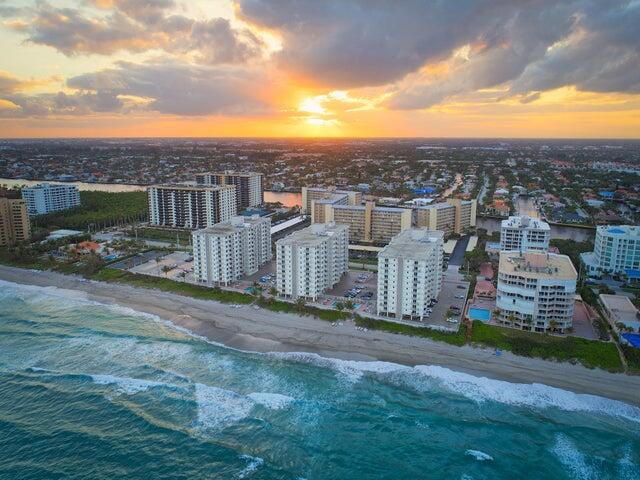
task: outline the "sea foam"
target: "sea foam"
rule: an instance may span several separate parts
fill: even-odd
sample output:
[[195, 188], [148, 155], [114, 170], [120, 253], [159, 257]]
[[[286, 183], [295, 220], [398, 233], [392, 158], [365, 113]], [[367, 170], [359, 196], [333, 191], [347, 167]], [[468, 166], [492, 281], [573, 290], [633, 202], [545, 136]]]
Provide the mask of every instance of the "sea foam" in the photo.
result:
[[198, 426], [201, 430], [208, 431], [212, 430], [217, 431], [239, 421], [248, 416], [254, 406], [254, 402], [249, 398], [235, 392], [216, 387], [206, 385], [198, 383], [195, 387], [195, 395], [198, 409], [197, 414]]
[[254, 457], [247, 455], [242, 455], [240, 458], [248, 462], [247, 466], [243, 470], [238, 473], [238, 478], [245, 478], [253, 473], [264, 464], [264, 460], [259, 457]]

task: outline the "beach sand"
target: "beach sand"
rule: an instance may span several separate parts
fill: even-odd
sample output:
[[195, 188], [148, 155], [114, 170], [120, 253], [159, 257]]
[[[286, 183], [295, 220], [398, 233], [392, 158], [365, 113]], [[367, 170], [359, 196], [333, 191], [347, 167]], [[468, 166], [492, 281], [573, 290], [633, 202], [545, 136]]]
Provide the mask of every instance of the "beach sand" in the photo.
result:
[[407, 365], [437, 365], [478, 376], [518, 383], [540, 383], [579, 393], [595, 394], [640, 406], [640, 377], [588, 369], [582, 366], [516, 356], [506, 351], [497, 358], [492, 350], [467, 346], [459, 347], [426, 339], [377, 331], [360, 331], [350, 321], [334, 327], [328, 322], [309, 317], [273, 312], [248, 306], [237, 308], [224, 304], [148, 289], [136, 288], [125, 285], [91, 281], [73, 276], [0, 266], [0, 279], [16, 283], [43, 286], [51, 286], [85, 292], [88, 299], [107, 304], [116, 304], [158, 316], [205, 338], [232, 348], [256, 352], [311, 352], [324, 356], [342, 359], [368, 361], [380, 360]]

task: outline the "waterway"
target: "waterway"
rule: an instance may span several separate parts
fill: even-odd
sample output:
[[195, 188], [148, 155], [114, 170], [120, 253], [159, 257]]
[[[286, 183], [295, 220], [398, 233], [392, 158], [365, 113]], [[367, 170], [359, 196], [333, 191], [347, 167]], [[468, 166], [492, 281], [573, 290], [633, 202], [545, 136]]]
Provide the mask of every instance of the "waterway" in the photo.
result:
[[[77, 186], [80, 191], [94, 191], [117, 192], [144, 191], [148, 185], [119, 184], [76, 182], [56, 182], [52, 181], [49, 183], [69, 183]], [[280, 202], [283, 206], [290, 207], [299, 206], [301, 203], [301, 193], [264, 191], [264, 196], [265, 202], [273, 203]], [[0, 178], [0, 186], [4, 186], [8, 188], [37, 185], [45, 182], [41, 180], [29, 180]]]

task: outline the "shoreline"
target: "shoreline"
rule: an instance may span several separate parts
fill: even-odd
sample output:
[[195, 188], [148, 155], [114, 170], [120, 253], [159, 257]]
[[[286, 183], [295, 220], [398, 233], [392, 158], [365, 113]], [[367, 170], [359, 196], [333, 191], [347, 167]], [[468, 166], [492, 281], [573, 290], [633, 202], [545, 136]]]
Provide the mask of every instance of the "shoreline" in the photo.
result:
[[338, 326], [316, 318], [273, 312], [247, 305], [237, 309], [226, 304], [121, 284], [92, 281], [79, 277], [47, 271], [35, 271], [0, 265], [0, 279], [17, 284], [54, 287], [84, 292], [87, 299], [109, 305], [128, 307], [136, 311], [155, 315], [204, 338], [227, 347], [249, 352], [304, 352], [344, 360], [367, 361], [384, 361], [408, 366], [425, 365], [437, 365], [474, 376], [525, 384], [538, 383], [582, 394], [592, 394], [640, 406], [640, 376], [612, 373], [597, 369], [591, 370], [582, 366], [517, 356], [505, 351], [500, 357], [496, 357], [492, 350], [467, 346], [459, 347], [427, 339], [372, 330], [366, 332], [357, 330], [351, 321]]

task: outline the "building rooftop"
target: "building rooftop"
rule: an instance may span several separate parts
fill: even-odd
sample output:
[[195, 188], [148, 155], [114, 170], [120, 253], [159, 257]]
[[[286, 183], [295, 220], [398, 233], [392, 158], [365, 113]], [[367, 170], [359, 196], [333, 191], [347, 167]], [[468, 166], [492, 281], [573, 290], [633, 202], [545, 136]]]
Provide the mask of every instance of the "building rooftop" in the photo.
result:
[[228, 221], [222, 222], [206, 228], [195, 231], [196, 234], [208, 234], [224, 236], [232, 234], [239, 230], [262, 223], [270, 223], [270, 219], [256, 215], [248, 217], [244, 216], [234, 216]]
[[638, 317], [638, 310], [628, 297], [622, 295], [600, 294], [599, 297], [606, 310], [612, 313], [616, 322], [620, 322], [626, 324], [634, 324], [634, 325], [640, 321]]
[[262, 175], [262, 173], [256, 172], [237, 171], [229, 170], [225, 170], [227, 171], [207, 172], [197, 173], [196, 176], [209, 175], [216, 175], [237, 176], [243, 176], [248, 177]]
[[332, 204], [345, 198], [348, 195], [345, 193], [327, 193], [327, 195], [322, 198], [313, 200], [317, 204]]
[[501, 228], [522, 228], [527, 229], [546, 230], [550, 230], [549, 224], [541, 220], [532, 217], [526, 216], [510, 216], [509, 218], [501, 222]]
[[306, 228], [297, 231], [277, 241], [277, 245], [303, 245], [308, 246], [317, 245], [323, 243], [327, 238], [332, 236], [338, 232], [344, 231], [348, 232], [348, 226], [346, 225], [331, 223], [316, 223], [318, 224], [313, 224]]
[[640, 226], [624, 225], [617, 225], [613, 226], [609, 225], [601, 225], [597, 227], [598, 233], [602, 233], [610, 235], [627, 235], [636, 237], [640, 237]]
[[577, 279], [577, 273], [569, 257], [565, 255], [554, 254], [538, 252], [527, 252], [523, 254], [517, 251], [504, 251], [500, 253], [499, 268], [499, 272], [502, 273], [531, 278], [544, 278], [549, 279], [572, 280]]
[[438, 245], [442, 246], [444, 235], [443, 231], [439, 231], [417, 228], [411, 228], [403, 231], [394, 237], [391, 241], [377, 256], [382, 257], [423, 258], [425, 255], [429, 255], [433, 253]]
[[437, 203], [429, 205], [423, 205], [417, 206], [414, 208], [419, 209], [429, 210], [432, 209], [444, 209], [449, 208], [453, 209], [455, 208], [454, 206], [450, 204], [445, 202], [440, 202], [442, 203]]
[[159, 184], [155, 185], [150, 185], [149, 188], [153, 188], [173, 190], [208, 190], [215, 191], [223, 189], [232, 189], [235, 191], [236, 187], [232, 185], [196, 185], [174, 184]]

